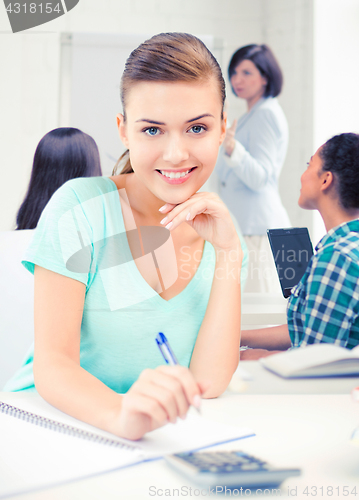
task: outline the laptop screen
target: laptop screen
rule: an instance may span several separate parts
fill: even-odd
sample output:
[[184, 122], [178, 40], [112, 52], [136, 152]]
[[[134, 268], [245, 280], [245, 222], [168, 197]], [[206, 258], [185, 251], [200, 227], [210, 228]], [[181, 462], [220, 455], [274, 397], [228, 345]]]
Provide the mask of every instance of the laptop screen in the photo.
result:
[[307, 228], [288, 228], [286, 229], [271, 229], [267, 231], [268, 236], [283, 294], [286, 298], [290, 296], [292, 288], [297, 285], [302, 277], [313, 254], [313, 249]]

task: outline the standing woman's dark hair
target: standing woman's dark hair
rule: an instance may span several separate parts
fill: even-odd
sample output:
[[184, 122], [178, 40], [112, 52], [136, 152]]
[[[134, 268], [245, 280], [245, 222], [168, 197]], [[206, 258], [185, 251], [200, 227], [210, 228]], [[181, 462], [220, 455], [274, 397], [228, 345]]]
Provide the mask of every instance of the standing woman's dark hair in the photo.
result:
[[264, 97], [275, 97], [279, 95], [281, 91], [283, 82], [283, 76], [279, 65], [272, 51], [267, 45], [263, 44], [263, 45], [252, 44], [239, 48], [233, 55], [230, 62], [228, 70], [229, 80], [235, 72], [236, 67], [244, 60], [249, 60], [253, 62], [261, 73], [261, 75], [267, 79], [267, 85], [264, 93]]
[[78, 129], [64, 127], [55, 129], [46, 134], [40, 141], [35, 152], [31, 176], [29, 186], [24, 200], [20, 207], [16, 218], [17, 230], [24, 229], [32, 229], [36, 228], [40, 216], [45, 206], [55, 191], [67, 181], [74, 178], [98, 176], [102, 175], [99, 153], [96, 143], [92, 137]]

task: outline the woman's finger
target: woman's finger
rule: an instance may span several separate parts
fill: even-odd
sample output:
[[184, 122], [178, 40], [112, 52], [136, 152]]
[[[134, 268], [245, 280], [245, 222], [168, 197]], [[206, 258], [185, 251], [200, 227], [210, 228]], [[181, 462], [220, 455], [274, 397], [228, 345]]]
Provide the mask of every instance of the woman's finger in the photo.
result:
[[139, 380], [141, 383], [137, 386], [136, 391], [155, 399], [159, 402], [168, 415], [168, 419], [173, 423], [176, 421], [177, 417], [184, 417], [188, 410], [188, 405], [182, 387], [179, 381], [165, 373], [162, 373], [157, 369], [149, 371], [151, 372], [144, 381]]
[[121, 411], [133, 414], [134, 413], [138, 413], [146, 416], [157, 423], [157, 425], [165, 425], [168, 421], [168, 414], [162, 406], [156, 399], [152, 398], [147, 395], [133, 391], [134, 392], [129, 391], [128, 393], [124, 395], [123, 400]]
[[237, 125], [237, 119], [235, 119], [232, 124], [230, 128], [229, 129], [234, 135]]
[[198, 385], [189, 369], [178, 365], [173, 367], [163, 366], [159, 366], [156, 370], [160, 371], [178, 380], [181, 385], [183, 391], [187, 400], [187, 404], [192, 405], [198, 407], [198, 402], [200, 402], [200, 398], [202, 393], [200, 386]]
[[161, 224], [166, 227], [178, 215], [184, 210], [186, 210], [193, 205], [194, 202], [200, 199], [216, 200], [220, 201], [220, 198], [214, 193], [201, 192], [193, 194], [193, 196], [184, 202], [178, 205], [170, 205], [175, 208], [168, 212], [167, 213], [165, 218], [161, 220]]
[[176, 416], [181, 416], [179, 417], [184, 418], [189, 408], [189, 404], [190, 404], [187, 400], [184, 390], [180, 381], [174, 377], [167, 373], [162, 372], [158, 369], [154, 370], [152, 382], [165, 389], [169, 391], [173, 396], [176, 406]]
[[197, 201], [193, 201], [190, 205], [181, 206], [181, 210], [177, 214], [173, 216], [172, 213], [167, 216], [165, 222], [165, 227], [172, 231], [177, 227], [183, 222], [188, 221], [192, 221], [197, 215], [202, 214], [211, 214], [212, 216], [220, 218], [223, 214], [221, 208], [221, 203], [213, 199], [207, 199], [200, 199]]
[[181, 207], [182, 206], [186, 203], [196, 198], [201, 197], [208, 196], [206, 197], [216, 196], [216, 194], [214, 193], [203, 192], [205, 191], [201, 192], [198, 192], [193, 194], [189, 199], [182, 203], [178, 205], [167, 203], [161, 207], [160, 207], [159, 211], [164, 214], [167, 214], [173, 210], [177, 207]]
[[164, 214], [169, 212], [170, 211], [175, 207], [176, 207], [176, 205], [168, 203], [166, 203], [166, 204], [161, 207], [160, 207], [159, 211]]

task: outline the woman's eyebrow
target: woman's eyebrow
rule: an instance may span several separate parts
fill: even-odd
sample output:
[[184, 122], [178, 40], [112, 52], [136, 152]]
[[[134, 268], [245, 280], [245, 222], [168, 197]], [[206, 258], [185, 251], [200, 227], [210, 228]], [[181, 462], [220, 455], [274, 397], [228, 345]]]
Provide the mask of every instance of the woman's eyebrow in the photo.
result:
[[[144, 122], [149, 123], [155, 125], [167, 125], [163, 122], [159, 122], [159, 121], [152, 120], [145, 118], [137, 120], [136, 119], [136, 123], [139, 122]], [[211, 114], [207, 113], [200, 115], [187, 121], [186, 122], [186, 123], [190, 123], [198, 120], [205, 117], [215, 117]]]
[[186, 123], [190, 123], [194, 121], [196, 121], [202, 118], [207, 117], [211, 117], [215, 118], [214, 117], [212, 114], [206, 113], [207, 114], [203, 114], [187, 121]]
[[164, 122], [160, 122], [144, 118], [142, 119], [136, 120], [136, 124], [138, 122], [145, 122], [156, 125], [165, 125], [165, 123]]

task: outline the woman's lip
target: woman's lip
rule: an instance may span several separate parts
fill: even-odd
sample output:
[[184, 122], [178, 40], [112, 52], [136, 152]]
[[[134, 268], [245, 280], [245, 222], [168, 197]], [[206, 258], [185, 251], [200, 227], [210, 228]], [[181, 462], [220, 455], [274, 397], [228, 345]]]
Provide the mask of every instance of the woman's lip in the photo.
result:
[[[155, 171], [161, 176], [161, 177], [164, 181], [170, 184], [181, 184], [187, 180], [191, 175], [197, 167], [192, 167], [192, 170], [186, 175], [180, 178], [172, 178], [167, 177], [164, 175], [158, 170]], [[167, 170], [163, 170], [163, 171], [168, 172], [181, 172], [181, 170], [170, 170], [172, 171]], [[182, 172], [188, 170], [187, 168], [186, 170], [182, 170]]]

